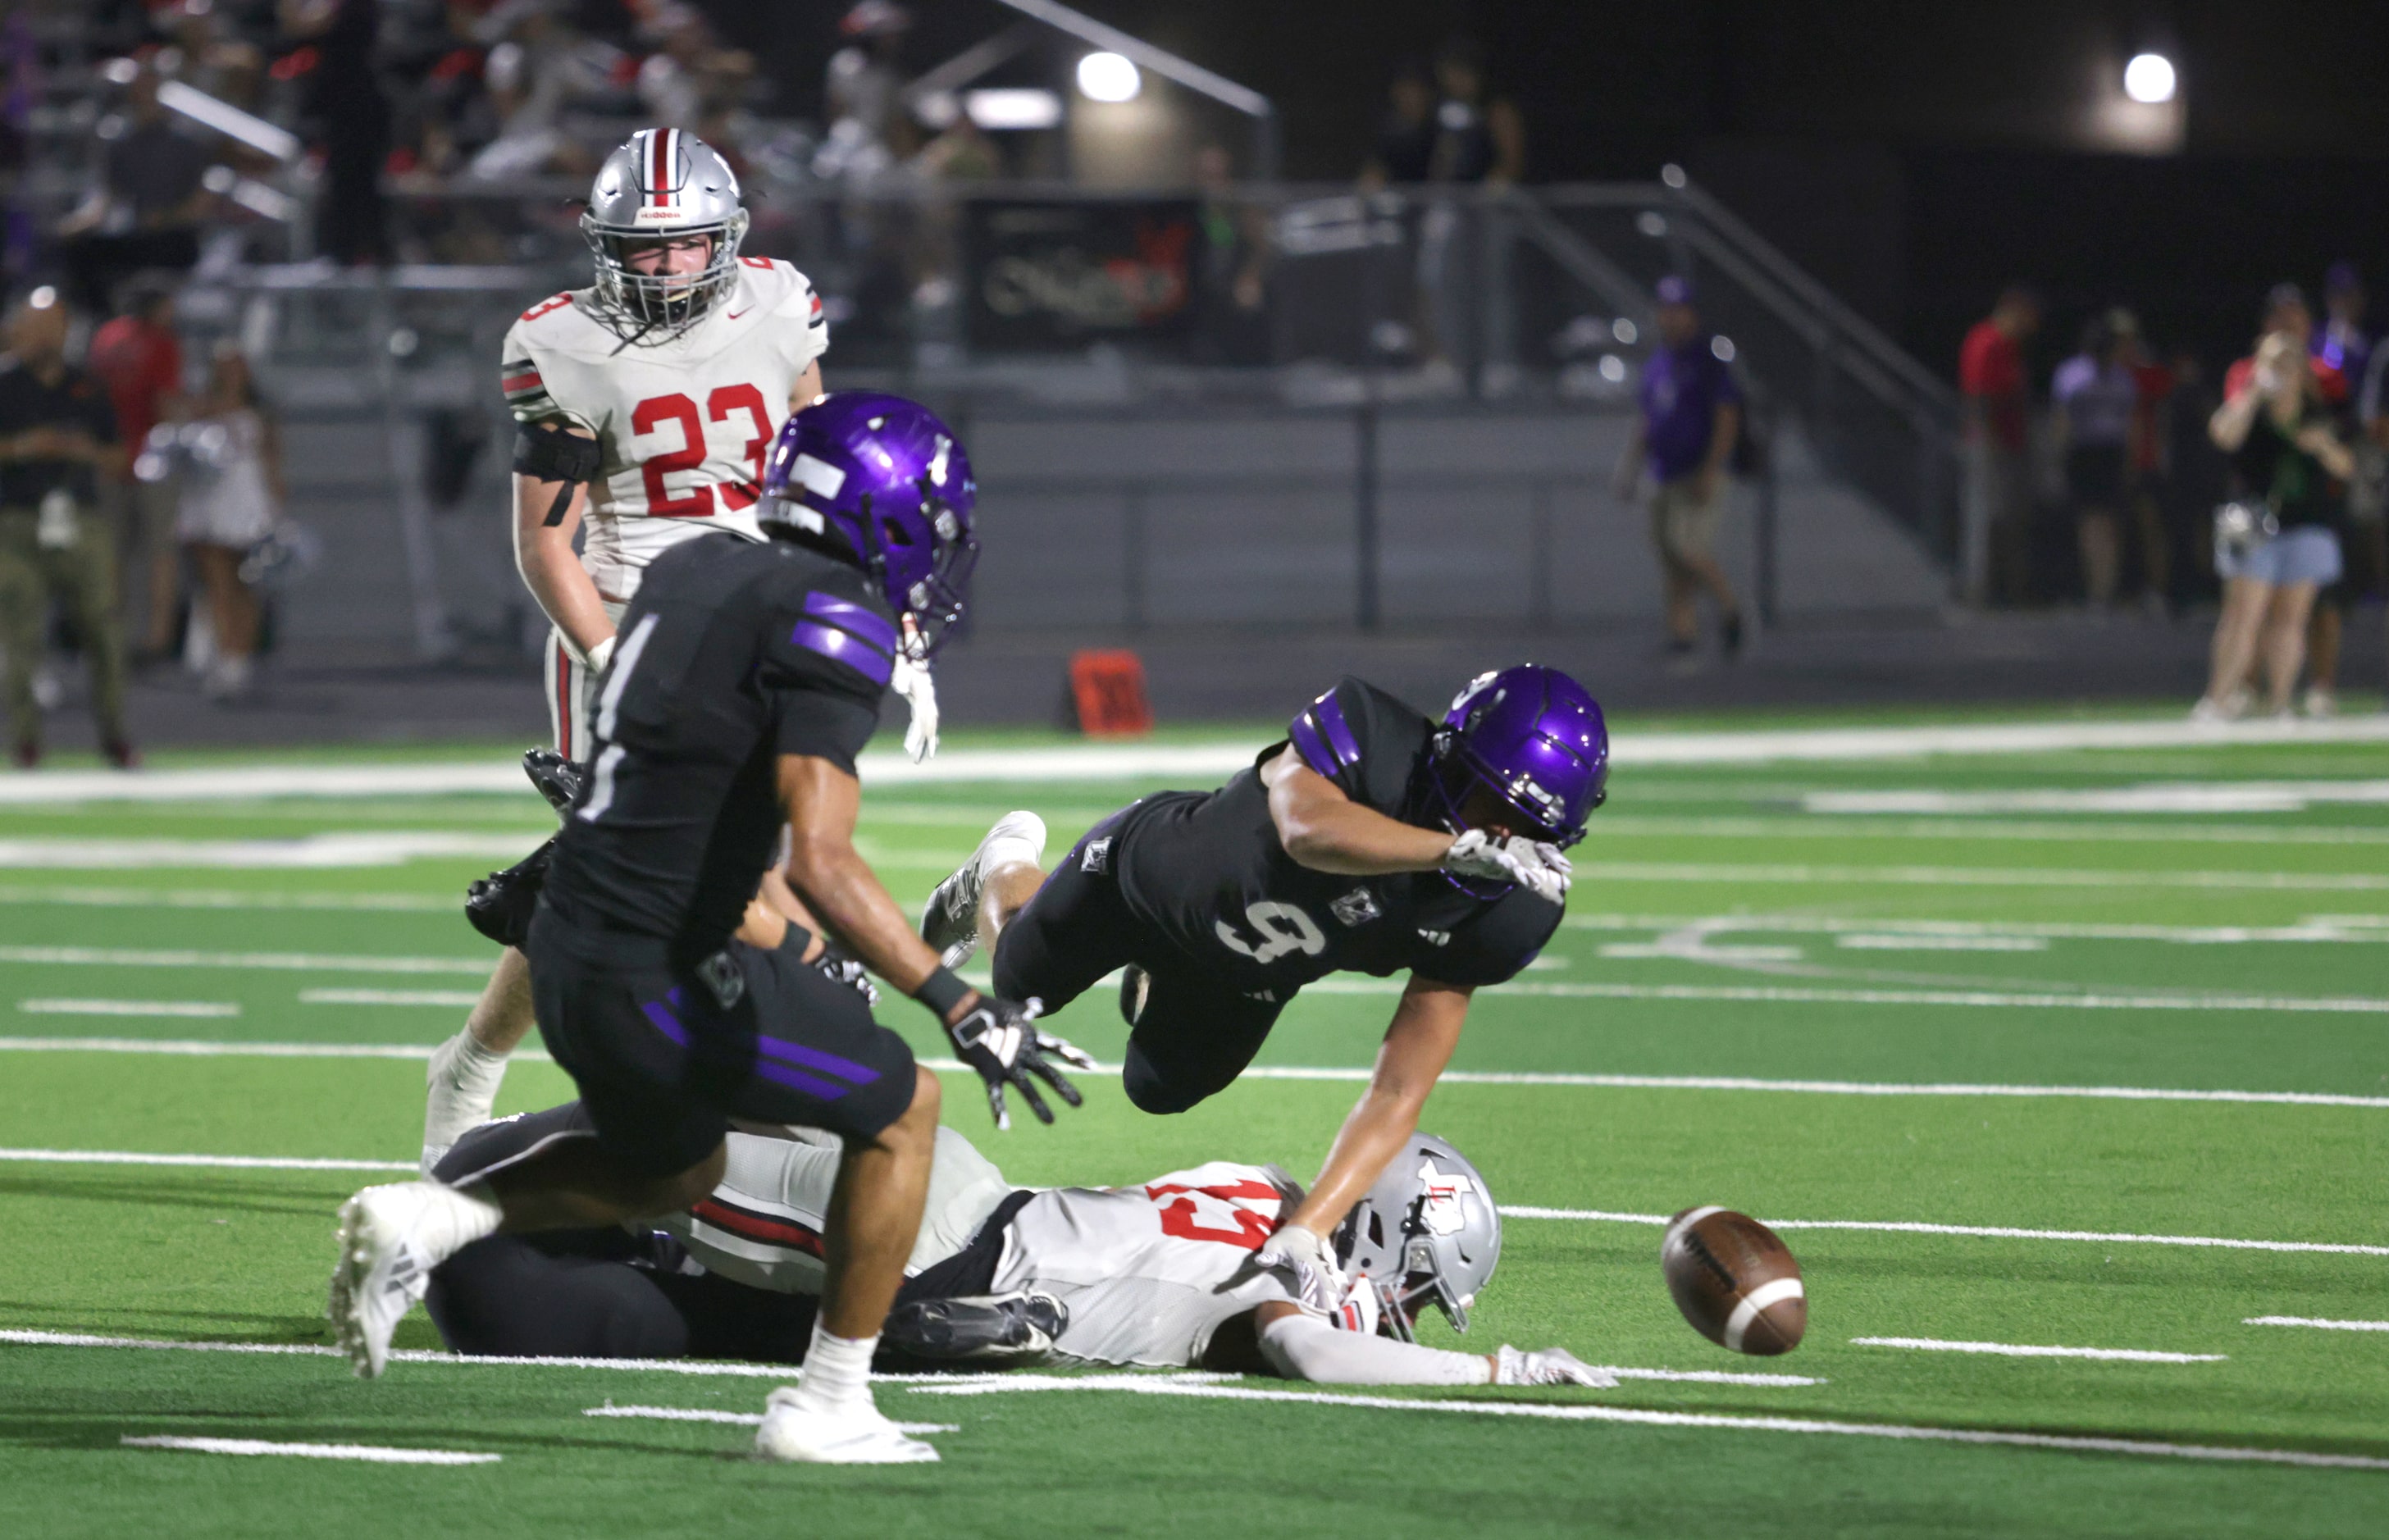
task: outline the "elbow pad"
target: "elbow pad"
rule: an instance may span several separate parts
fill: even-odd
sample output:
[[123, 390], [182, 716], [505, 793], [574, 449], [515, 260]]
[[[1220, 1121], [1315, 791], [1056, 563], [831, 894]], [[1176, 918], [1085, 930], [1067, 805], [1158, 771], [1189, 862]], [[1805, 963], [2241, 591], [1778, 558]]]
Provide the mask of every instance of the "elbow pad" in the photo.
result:
[[600, 445], [594, 438], [581, 438], [555, 422], [518, 424], [512, 470], [542, 481], [559, 481], [570, 484], [589, 481], [597, 475], [603, 459]]

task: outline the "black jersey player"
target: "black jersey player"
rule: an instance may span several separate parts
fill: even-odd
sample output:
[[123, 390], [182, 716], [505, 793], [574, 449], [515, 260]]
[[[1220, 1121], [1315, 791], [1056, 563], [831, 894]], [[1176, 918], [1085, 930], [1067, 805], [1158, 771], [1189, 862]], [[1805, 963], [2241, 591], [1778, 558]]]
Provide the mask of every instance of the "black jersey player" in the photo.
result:
[[1527, 665], [1474, 680], [1438, 721], [1370, 684], [1349, 678], [1317, 697], [1254, 762], [1216, 792], [1153, 795], [1095, 825], [1049, 874], [1039, 870], [1044, 830], [1032, 813], [1011, 813], [930, 899], [923, 936], [952, 961], [991, 942], [996, 992], [1059, 1010], [1114, 970], [1126, 968], [1121, 1007], [1131, 1026], [1122, 1078], [1130, 1099], [1149, 1113], [1180, 1113], [1228, 1086], [1252, 1061], [1285, 1003], [1304, 986], [1334, 972], [1410, 974], [1367, 1092], [1345, 1124], [1318, 1181], [1273, 1239], [1270, 1254], [1332, 1290], [1336, 1269], [1323, 1241], [1416, 1126], [1421, 1108], [1454, 1049], [1475, 988], [1507, 981], [1532, 961], [1558, 926], [1571, 868], [1565, 855], [1604, 795], [1608, 741], [1598, 705], [1565, 673]]
[[936, 1459], [872, 1406], [869, 1357], [919, 1226], [939, 1108], [938, 1084], [858, 994], [808, 965], [821, 943], [766, 906], [750, 905], [785, 823], [793, 832], [786, 877], [804, 905], [875, 971], [932, 1009], [997, 1099], [1013, 1083], [1050, 1122], [1027, 1076], [1039, 1072], [1073, 1105], [1079, 1098], [1041, 1056], [1066, 1047], [1036, 1032], [1019, 1008], [970, 992], [918, 938], [851, 842], [860, 801], [856, 765], [900, 655], [920, 663], [960, 614], [972, 542], [968, 465], [935, 416], [897, 397], [826, 397], [784, 428], [766, 478], [765, 542], [718, 533], [682, 542], [653, 564], [629, 609], [598, 695], [593, 770], [557, 840], [528, 941], [537, 1019], [552, 1056], [577, 1082], [590, 1135], [552, 1139], [453, 1184], [427, 1181], [368, 1189], [344, 1206], [330, 1315], [360, 1374], [379, 1373], [391, 1331], [443, 1257], [483, 1235], [589, 1227], [698, 1202], [721, 1178], [729, 1120], [804, 1125], [841, 1136], [847, 1152], [827, 1226], [828, 1274], [802, 1381], [774, 1394], [760, 1445], [780, 1457], [845, 1463]]

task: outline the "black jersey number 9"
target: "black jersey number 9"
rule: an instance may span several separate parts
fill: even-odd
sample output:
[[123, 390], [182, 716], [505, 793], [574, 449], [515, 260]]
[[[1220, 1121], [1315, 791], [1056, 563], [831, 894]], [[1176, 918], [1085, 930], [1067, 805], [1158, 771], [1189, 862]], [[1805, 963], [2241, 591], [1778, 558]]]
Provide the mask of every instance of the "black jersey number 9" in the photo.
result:
[[1293, 952], [1314, 956], [1326, 948], [1326, 935], [1300, 907], [1272, 900], [1260, 900], [1248, 905], [1245, 919], [1257, 934], [1257, 941], [1248, 941], [1225, 921], [1215, 922], [1215, 934], [1225, 946], [1264, 966]]

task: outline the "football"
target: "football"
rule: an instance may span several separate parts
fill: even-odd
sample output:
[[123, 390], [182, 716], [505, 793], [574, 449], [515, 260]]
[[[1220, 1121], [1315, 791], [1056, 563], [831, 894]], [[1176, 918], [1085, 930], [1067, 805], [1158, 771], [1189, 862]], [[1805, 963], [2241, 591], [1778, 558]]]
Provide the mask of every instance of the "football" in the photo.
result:
[[1757, 1355], [1776, 1355], [1790, 1351], [1800, 1343], [1808, 1322], [1805, 1292], [1798, 1264], [1775, 1232], [1747, 1215], [1713, 1205], [1682, 1210], [1670, 1220], [1662, 1245], [1662, 1266], [1669, 1292], [1686, 1320], [1704, 1336], [1731, 1351]]

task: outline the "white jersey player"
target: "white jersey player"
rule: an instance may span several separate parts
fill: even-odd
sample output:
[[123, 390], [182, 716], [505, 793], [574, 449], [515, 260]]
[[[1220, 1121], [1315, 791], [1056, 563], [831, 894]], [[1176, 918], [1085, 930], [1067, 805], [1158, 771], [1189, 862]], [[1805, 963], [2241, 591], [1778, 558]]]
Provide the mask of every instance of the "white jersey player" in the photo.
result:
[[[571, 762], [588, 758], [597, 682], [614, 646], [614, 629], [648, 563], [672, 545], [715, 528], [761, 540], [754, 515], [768, 449], [786, 417], [819, 396], [828, 333], [820, 300], [806, 277], [786, 262], [738, 255], [747, 223], [735, 172], [710, 146], [675, 128], [634, 133], [599, 169], [581, 226], [594, 256], [594, 283], [530, 306], [507, 333], [500, 379], [517, 427], [513, 482], [514, 540], [520, 574], [552, 624], [541, 670], [556, 750]], [[509, 1055], [532, 1026], [527, 963], [509, 948], [464, 1028], [436, 1050], [428, 1069], [423, 1164], [428, 1171], [459, 1134], [488, 1118]]]
[[[1298, 1280], [1257, 1257], [1302, 1188], [1278, 1166], [1213, 1162], [1127, 1187], [1017, 1190], [955, 1129], [939, 1127], [925, 1217], [882, 1342], [917, 1356], [1008, 1364], [1041, 1361], [1220, 1369], [1352, 1384], [1612, 1383], [1562, 1350], [1474, 1355], [1426, 1348], [1411, 1341], [1412, 1321], [1432, 1302], [1461, 1326], [1498, 1260], [1501, 1222], [1480, 1174], [1444, 1141], [1420, 1135], [1359, 1205], [1335, 1241], [1356, 1278], [1335, 1311], [1306, 1306]], [[667, 1268], [626, 1261], [611, 1287], [552, 1254], [503, 1236], [455, 1255], [434, 1275], [430, 1307], [450, 1344], [468, 1353], [642, 1355], [680, 1330], [716, 1355], [773, 1356], [773, 1332], [753, 1341], [677, 1318], [710, 1312], [754, 1318], [757, 1312], [683, 1287], [692, 1274], [780, 1295], [816, 1295], [822, 1285], [821, 1246], [841, 1154], [837, 1144], [786, 1129], [795, 1139], [733, 1132], [724, 1178], [696, 1208], [642, 1222], [679, 1245]], [[441, 1179], [460, 1182], [589, 1126], [576, 1104], [474, 1129], [440, 1170]], [[592, 1233], [590, 1254], [622, 1259], [623, 1238]], [[645, 1315], [661, 1322], [632, 1339], [608, 1336]]]

